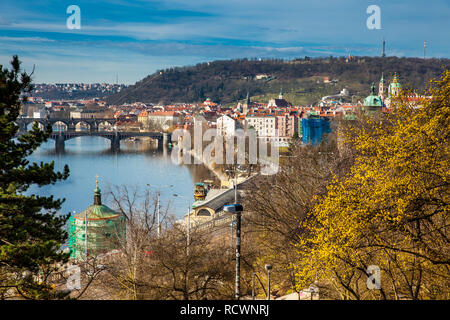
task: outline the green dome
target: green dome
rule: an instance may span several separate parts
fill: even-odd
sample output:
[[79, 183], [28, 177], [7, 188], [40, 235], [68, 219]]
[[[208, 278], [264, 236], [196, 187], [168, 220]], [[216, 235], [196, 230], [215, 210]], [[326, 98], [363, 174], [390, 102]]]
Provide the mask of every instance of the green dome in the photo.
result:
[[95, 205], [95, 204], [90, 206], [85, 210], [73, 216], [77, 219], [84, 220], [87, 213], [87, 219], [90, 220], [109, 219], [118, 217], [119, 215], [117, 212], [104, 205]]
[[364, 101], [364, 106], [378, 106], [382, 107], [383, 105], [383, 103], [380, 97], [378, 96], [371, 96], [373, 95], [366, 97]]
[[394, 82], [390, 84], [389, 87], [390, 88], [401, 88], [401, 84], [397, 82], [398, 83], [394, 83]]
[[69, 218], [69, 251], [71, 259], [80, 260], [85, 260], [90, 256], [94, 256], [105, 253], [109, 251], [117, 248], [117, 241], [121, 241], [126, 239], [126, 217], [101, 203], [101, 191], [98, 185], [97, 179], [94, 194], [94, 203], [85, 210], [77, 214], [75, 214]]
[[401, 88], [401, 85], [399, 81], [398, 80], [398, 76], [399, 75], [395, 74], [394, 75], [393, 81], [392, 81], [389, 86], [390, 90], [392, 88]]
[[372, 106], [381, 107], [384, 105], [380, 96], [376, 95], [375, 90], [376, 92], [375, 86], [376, 85], [372, 84], [371, 91], [371, 95], [365, 98], [364, 102], [364, 106]]
[[74, 215], [74, 218], [82, 220], [86, 219], [86, 213], [88, 220], [99, 220], [115, 218], [119, 216], [119, 214], [113, 210], [106, 206], [102, 204], [101, 199], [101, 191], [98, 183], [98, 179], [96, 179], [96, 187], [94, 190], [94, 204], [90, 206], [85, 210], [79, 213]]

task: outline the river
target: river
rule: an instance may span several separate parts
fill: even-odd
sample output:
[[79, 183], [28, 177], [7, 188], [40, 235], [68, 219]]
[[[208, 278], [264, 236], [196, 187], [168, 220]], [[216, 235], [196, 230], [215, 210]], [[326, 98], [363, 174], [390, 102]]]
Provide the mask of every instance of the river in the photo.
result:
[[[70, 176], [67, 180], [41, 187], [33, 186], [28, 190], [27, 194], [35, 194], [43, 196], [54, 195], [55, 198], [65, 198], [60, 213], [81, 212], [93, 203], [93, 191], [95, 187], [96, 174], [99, 176], [99, 184], [104, 199], [107, 190], [114, 186], [120, 186], [124, 185], [130, 188], [138, 188], [142, 191], [150, 185], [150, 191], [160, 190], [162, 207], [169, 206], [168, 211], [178, 219], [182, 218], [188, 209], [188, 204], [194, 203], [193, 190], [195, 182], [202, 181], [206, 179], [217, 180], [212, 172], [202, 165], [178, 165], [172, 162], [169, 149], [166, 154], [161, 150], [157, 150], [148, 143], [122, 141], [119, 152], [111, 152], [110, 147], [110, 141], [104, 138], [92, 136], [93, 137], [78, 137], [65, 142], [65, 148], [63, 152], [55, 152], [54, 141], [50, 140], [39, 147], [28, 159], [32, 162], [48, 162], [55, 161], [55, 170], [62, 171], [66, 163], [70, 168]], [[112, 206], [106, 197], [104, 204]]]

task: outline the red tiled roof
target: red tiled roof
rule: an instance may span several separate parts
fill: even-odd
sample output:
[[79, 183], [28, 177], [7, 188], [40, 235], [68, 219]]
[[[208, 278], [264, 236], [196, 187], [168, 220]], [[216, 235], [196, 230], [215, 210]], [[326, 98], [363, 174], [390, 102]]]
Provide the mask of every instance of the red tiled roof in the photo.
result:
[[152, 113], [151, 112], [150, 116], [174, 116], [178, 114], [174, 111], [156, 111]]

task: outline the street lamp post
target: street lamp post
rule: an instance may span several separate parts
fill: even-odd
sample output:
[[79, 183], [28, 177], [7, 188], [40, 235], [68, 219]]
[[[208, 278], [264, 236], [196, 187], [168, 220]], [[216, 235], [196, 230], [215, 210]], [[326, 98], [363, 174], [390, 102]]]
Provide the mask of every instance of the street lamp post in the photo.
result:
[[317, 291], [318, 294], [318, 288], [317, 290], [315, 289], [319, 287], [316, 287], [316, 286], [312, 284], [312, 286], [311, 284], [309, 288], [310, 294], [310, 299], [313, 300], [314, 300], [314, 295]]
[[159, 239], [161, 231], [160, 216], [160, 191], [158, 191], [157, 196], [157, 235]]
[[229, 212], [236, 215], [236, 272], [235, 293], [235, 297], [238, 301], [240, 297], [240, 259], [241, 237], [241, 215], [243, 208], [241, 204], [234, 204], [230, 205], [224, 205], [224, 211]]
[[267, 300], [270, 300], [270, 283], [271, 285], [270, 279], [270, 275], [272, 267], [272, 265], [268, 264], [266, 264], [265, 267], [266, 271], [267, 269], [268, 275], [268, 283]]
[[252, 278], [252, 300], [255, 300], [255, 277], [256, 273], [254, 272], [253, 271]]
[[234, 186], [233, 184], [234, 190], [235, 202], [236, 204], [238, 200], [237, 197], [237, 171], [236, 169], [230, 170], [229, 169], [224, 171], [229, 172], [233, 172], [234, 180], [234, 184], [233, 182]]
[[[233, 170], [228, 169], [224, 171], [231, 173], [232, 171], [234, 176], [234, 181], [233, 185], [234, 189], [234, 201], [236, 204], [238, 200], [237, 193], [237, 178], [236, 173], [237, 173], [236, 169], [231, 169]], [[233, 248], [233, 228], [235, 224], [234, 217], [233, 215], [230, 223], [231, 233], [231, 251]]]
[[190, 238], [190, 205], [188, 205], [188, 213], [187, 211], [188, 216], [187, 231], [187, 255], [189, 255]]
[[[188, 222], [187, 220], [187, 246], [186, 250], [188, 256], [189, 254], [190, 236], [190, 213], [191, 209], [189, 201], [188, 200], [188, 205], [187, 218]], [[173, 194], [173, 196], [187, 199], [187, 198], [183, 196], [179, 196], [178, 194]]]
[[238, 301], [240, 297], [240, 258], [241, 238], [241, 212], [237, 210], [236, 217], [236, 268], [236, 290], [235, 297]]
[[[161, 232], [160, 214], [160, 197], [161, 193], [159, 189], [157, 191], [157, 235], [159, 239]], [[170, 188], [172, 188], [174, 186], [172, 185], [166, 185]], [[150, 188], [154, 186], [150, 186], [150, 184], [148, 184], [146, 185]], [[160, 185], [159, 187], [161, 187]]]
[[88, 257], [88, 231], [87, 224], [88, 226], [87, 211], [86, 209], [85, 214], [85, 261], [86, 267], [87, 269]]
[[233, 242], [234, 238], [233, 233], [234, 235], [234, 230], [233, 230], [235, 222], [234, 220], [234, 216], [233, 215], [230, 223], [231, 231], [231, 251], [233, 248]]
[[235, 174], [234, 189], [235, 202], [236, 204], [238, 199], [237, 198], [237, 178]]

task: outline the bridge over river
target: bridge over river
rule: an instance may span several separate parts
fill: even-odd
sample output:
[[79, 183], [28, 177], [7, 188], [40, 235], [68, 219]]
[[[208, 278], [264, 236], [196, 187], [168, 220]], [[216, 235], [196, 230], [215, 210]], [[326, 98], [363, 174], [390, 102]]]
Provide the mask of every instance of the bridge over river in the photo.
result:
[[[66, 130], [52, 132], [49, 138], [55, 140], [55, 146], [56, 150], [60, 150], [64, 149], [65, 141], [74, 138], [88, 136], [99, 136], [111, 140], [111, 149], [116, 150], [120, 148], [120, 141], [126, 139], [134, 137], [148, 137], [158, 141], [158, 148], [162, 148], [167, 145], [170, 141], [171, 136], [170, 133], [160, 132], [121, 131], [115, 131], [101, 130], [101, 124], [107, 124], [110, 126], [116, 123], [118, 119], [102, 118], [72, 119], [60, 118], [20, 118], [15, 121], [19, 127], [19, 134], [27, 132], [29, 124], [37, 122], [44, 128], [48, 125], [53, 126], [57, 124], [63, 124]], [[88, 131], [76, 131], [76, 125], [82, 123], [88, 126]]]
[[22, 132], [26, 131], [29, 124], [36, 122], [40, 124], [44, 128], [49, 124], [52, 126], [59, 124], [65, 126], [67, 129], [67, 131], [75, 131], [78, 124], [79, 125], [84, 125], [88, 127], [90, 131], [98, 131], [101, 125], [113, 126], [121, 119], [111, 118], [54, 118], [47, 117], [43, 118], [31, 118], [23, 117], [17, 119], [16, 122]]
[[161, 132], [135, 132], [113, 131], [98, 131], [94, 132], [90, 131], [61, 131], [57, 132], [53, 132], [49, 138], [55, 140], [55, 148], [58, 150], [64, 149], [65, 141], [71, 139], [79, 137], [88, 136], [98, 136], [103, 137], [111, 141], [111, 149], [116, 150], [120, 148], [120, 141], [126, 139], [134, 137], [149, 137], [158, 141], [158, 148], [161, 148], [166, 145], [170, 142], [170, 134]]

